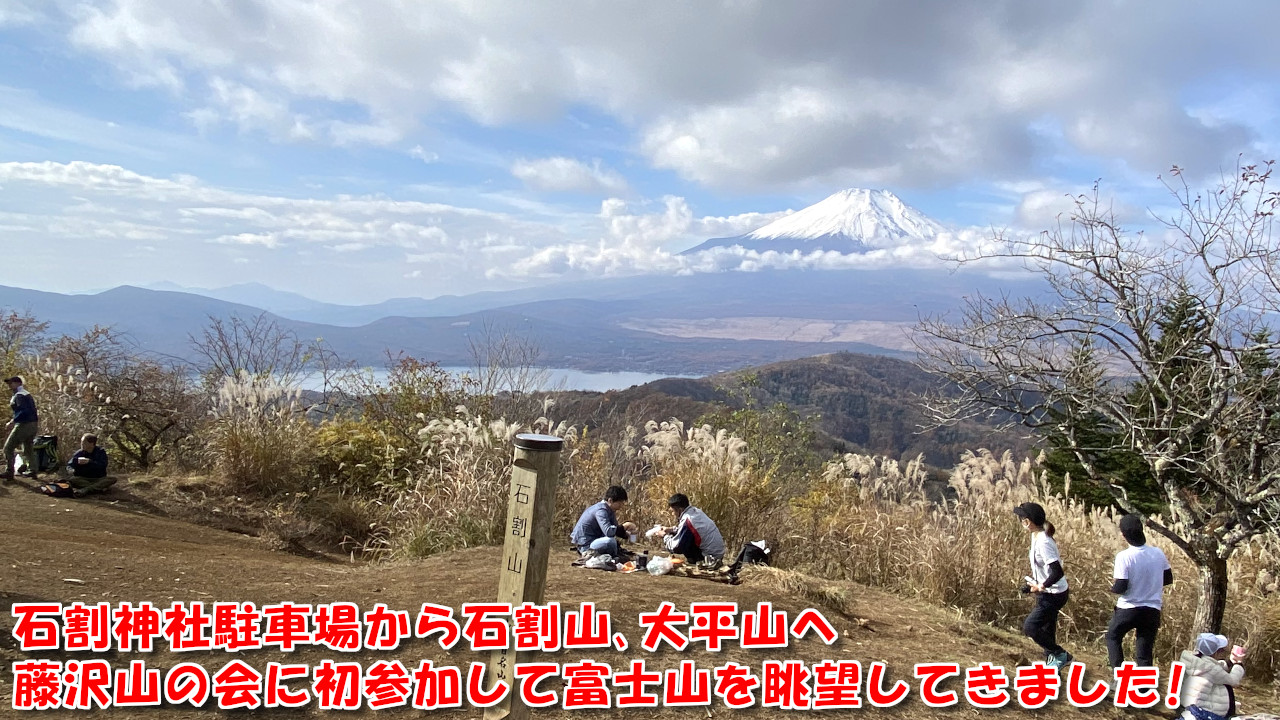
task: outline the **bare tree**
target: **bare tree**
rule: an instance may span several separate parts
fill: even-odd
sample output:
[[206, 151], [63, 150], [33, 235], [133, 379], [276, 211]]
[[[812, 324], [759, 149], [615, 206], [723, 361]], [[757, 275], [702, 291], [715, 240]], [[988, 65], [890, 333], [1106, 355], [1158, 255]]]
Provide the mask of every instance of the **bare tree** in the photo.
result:
[[468, 346], [472, 359], [469, 373], [477, 385], [476, 394], [495, 398], [495, 409], [512, 417], [524, 417], [542, 404], [536, 395], [542, 392], [554, 390], [550, 385], [551, 372], [539, 364], [542, 349], [532, 340], [498, 327], [491, 319], [486, 319], [476, 333], [467, 335]]
[[296, 384], [306, 372], [317, 346], [303, 341], [292, 331], [282, 326], [265, 312], [249, 318], [233, 315], [226, 319], [210, 316], [209, 323], [198, 336], [189, 336], [192, 346], [203, 361], [201, 370], [207, 381], [217, 382], [244, 374], [257, 378], [271, 377], [287, 386]]
[[148, 468], [163, 458], [183, 440], [193, 434], [203, 415], [203, 409], [186, 368], [144, 357], [131, 348], [127, 339], [109, 328], [96, 326], [80, 336], [65, 336], [50, 344], [46, 354], [63, 377], [77, 381], [46, 383], [59, 392], [72, 394], [102, 423], [101, 427], [79, 429], [83, 431], [95, 430], [110, 440], [114, 449], [140, 468]]
[[46, 340], [45, 335], [49, 327], [49, 322], [39, 320], [28, 311], [19, 312], [15, 310], [10, 310], [6, 313], [0, 310], [0, 361], [4, 365], [3, 369], [7, 371], [16, 367], [23, 356], [37, 354]]
[[1088, 480], [1105, 489], [1124, 512], [1138, 512], [1116, 477], [1099, 469], [1099, 460], [1119, 450], [1141, 459], [1167, 511], [1148, 520], [1149, 526], [1187, 554], [1199, 568], [1201, 587], [1194, 628], [1218, 633], [1224, 615], [1229, 557], [1252, 537], [1280, 529], [1280, 380], [1277, 337], [1271, 326], [1280, 318], [1280, 248], [1271, 225], [1280, 196], [1268, 188], [1271, 165], [1243, 167], [1212, 192], [1195, 193], [1176, 166], [1165, 182], [1179, 208], [1154, 237], [1125, 232], [1097, 193], [1078, 197], [1068, 222], [1033, 238], [1001, 238], [1000, 249], [979, 259], [1001, 258], [1025, 262], [1049, 283], [1049, 299], [969, 298], [958, 317], [923, 320], [918, 340], [924, 365], [960, 388], [960, 395], [935, 398], [935, 418], [942, 423], [978, 413], [1001, 414], [1053, 432], [1083, 468]]

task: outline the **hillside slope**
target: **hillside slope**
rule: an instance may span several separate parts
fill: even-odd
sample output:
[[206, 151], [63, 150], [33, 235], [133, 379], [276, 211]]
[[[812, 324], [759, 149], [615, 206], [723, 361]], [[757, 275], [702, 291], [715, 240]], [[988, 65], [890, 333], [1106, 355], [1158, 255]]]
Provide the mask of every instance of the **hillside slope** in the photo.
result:
[[[0, 599], [0, 656], [8, 663], [31, 657], [84, 660], [85, 653], [22, 652], [14, 646], [9, 605], [16, 602], [150, 602], [166, 607], [175, 601], [250, 601], [259, 605], [289, 601], [307, 604], [348, 601], [367, 611], [377, 603], [415, 614], [424, 601], [459, 608], [463, 603], [493, 601], [501, 553], [495, 548], [478, 548], [391, 566], [351, 564], [340, 559], [310, 559], [274, 552], [255, 539], [148, 515], [121, 503], [49, 499], [12, 484], [0, 488], [0, 522], [19, 542], [0, 545], [0, 561], [7, 567]], [[885, 661], [891, 677], [909, 680], [913, 662], [950, 660], [968, 666], [984, 661], [1010, 666], [1030, 662], [1035, 654], [1028, 640], [959, 619], [953, 613], [862, 587], [809, 580], [795, 584], [809, 599], [764, 580], [730, 586], [680, 578], [617, 574], [569, 568], [570, 554], [556, 550], [548, 580], [547, 599], [570, 607], [589, 600], [613, 614], [616, 626], [632, 643], [629, 651], [560, 652], [545, 657], [550, 662], [573, 662], [585, 656], [620, 669], [634, 657], [645, 656], [651, 670], [671, 668], [686, 658], [708, 668], [733, 660], [757, 668], [766, 659]], [[830, 648], [811, 636], [785, 650], [749, 651], [734, 647], [713, 655], [697, 650], [649, 654], [639, 649], [638, 613], [653, 611], [665, 598], [684, 608], [692, 601], [728, 601], [746, 610], [765, 600], [793, 614], [816, 604], [841, 633]], [[213, 671], [235, 657], [261, 669], [271, 662], [316, 664], [325, 658], [368, 665], [379, 660], [399, 660], [412, 670], [423, 659], [464, 668], [472, 661], [487, 661], [487, 655], [457, 649], [447, 654], [433, 641], [409, 640], [396, 650], [344, 653], [308, 648], [285, 654], [272, 649], [227, 653], [171, 653], [165, 644], [145, 657], [149, 667], [167, 668], [179, 662], [198, 662]], [[913, 693], [903, 705], [887, 710], [865, 709], [826, 716], [872, 715], [908, 718], [953, 717], [958, 710], [936, 711], [923, 707]], [[701, 708], [638, 712], [625, 710], [592, 711], [592, 718], [705, 717]], [[214, 718], [225, 714], [215, 709], [163, 708], [143, 713], [152, 718]], [[1083, 717], [1149, 717], [1139, 712], [1120, 713], [1104, 705], [1086, 713], [1062, 704], [1055, 708], [1058, 713]], [[366, 717], [417, 717], [420, 711], [403, 708], [374, 712], [366, 708], [343, 716]], [[1017, 708], [983, 712], [993, 718], [1030, 717]], [[12, 697], [12, 673], [0, 673], [0, 696]], [[303, 711], [288, 712], [289, 717], [328, 717], [311, 705]], [[538, 717], [581, 717], [552, 708], [537, 713]], [[141, 655], [105, 655], [114, 666]], [[447, 717], [477, 717], [475, 710], [465, 709]], [[777, 716], [777, 710], [752, 710], [747, 714]], [[1103, 662], [1099, 656], [1080, 657], [1091, 664]], [[549, 681], [542, 689], [560, 689]], [[714, 713], [725, 712], [717, 700]]]
[[944, 428], [921, 430], [929, 422], [920, 408], [919, 396], [935, 388], [935, 379], [911, 363], [891, 357], [850, 353], [836, 353], [770, 364], [702, 379], [669, 378], [620, 391], [605, 393], [572, 392], [559, 395], [556, 416], [596, 426], [614, 423], [635, 424], [674, 417], [689, 422], [722, 406], [741, 407], [736, 390], [744, 374], [754, 375], [757, 384], [752, 394], [762, 407], [782, 401], [806, 417], [817, 418], [818, 427], [834, 441], [833, 446], [899, 458], [923, 453], [928, 463], [941, 467], [951, 467], [965, 450], [984, 448], [1023, 454], [1032, 446], [1024, 431], [971, 421]]

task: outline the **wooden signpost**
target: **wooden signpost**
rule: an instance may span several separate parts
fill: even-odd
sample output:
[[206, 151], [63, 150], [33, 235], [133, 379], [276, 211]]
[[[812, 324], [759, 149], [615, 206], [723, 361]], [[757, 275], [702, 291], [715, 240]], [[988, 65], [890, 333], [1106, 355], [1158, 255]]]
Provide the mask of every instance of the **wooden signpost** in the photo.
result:
[[[508, 603], [514, 608], [525, 602], [543, 604], [558, 480], [560, 455], [564, 442], [561, 438], [549, 435], [521, 434], [515, 438], [515, 459], [512, 474], [497, 602]], [[514, 698], [518, 689], [513, 679], [516, 656], [514, 649], [494, 650], [488, 666], [488, 686], [500, 681], [511, 684], [511, 691], [503, 701], [486, 709], [484, 720], [521, 720], [529, 717], [529, 708]]]

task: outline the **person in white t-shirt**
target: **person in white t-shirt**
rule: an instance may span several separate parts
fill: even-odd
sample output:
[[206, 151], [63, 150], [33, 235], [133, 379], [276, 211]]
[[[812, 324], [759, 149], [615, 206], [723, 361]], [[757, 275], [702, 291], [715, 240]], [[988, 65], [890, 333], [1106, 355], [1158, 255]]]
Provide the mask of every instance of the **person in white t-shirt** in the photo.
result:
[[1129, 547], [1117, 554], [1114, 565], [1112, 592], [1119, 595], [1110, 625], [1106, 634], [1110, 666], [1114, 668], [1124, 664], [1123, 640], [1130, 630], [1135, 630], [1135, 663], [1140, 666], [1152, 666], [1154, 645], [1161, 620], [1163, 588], [1173, 582], [1171, 567], [1163, 551], [1147, 544], [1141, 519], [1137, 515], [1130, 514], [1120, 518], [1119, 529]]
[[1022, 527], [1033, 535], [1029, 554], [1031, 573], [1025, 590], [1036, 595], [1036, 606], [1024, 621], [1023, 632], [1046, 652], [1046, 662], [1051, 668], [1066, 668], [1072, 661], [1074, 657], [1057, 643], [1056, 636], [1058, 618], [1061, 610], [1068, 600], [1068, 587], [1057, 544], [1053, 539], [1054, 526], [1046, 520], [1044, 508], [1037, 503], [1027, 502], [1014, 508], [1014, 513], [1021, 519]]

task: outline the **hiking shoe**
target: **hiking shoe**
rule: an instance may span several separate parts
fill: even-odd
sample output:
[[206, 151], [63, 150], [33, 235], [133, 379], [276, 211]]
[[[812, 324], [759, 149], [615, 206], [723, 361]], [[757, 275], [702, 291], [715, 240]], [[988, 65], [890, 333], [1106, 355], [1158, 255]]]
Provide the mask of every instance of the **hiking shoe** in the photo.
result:
[[75, 489], [73, 492], [73, 497], [78, 498], [84, 498], [88, 493], [83, 489]]
[[1073, 657], [1069, 652], [1063, 651], [1062, 653], [1052, 656], [1049, 663], [1049, 667], [1060, 669], [1069, 667], [1073, 661]]

